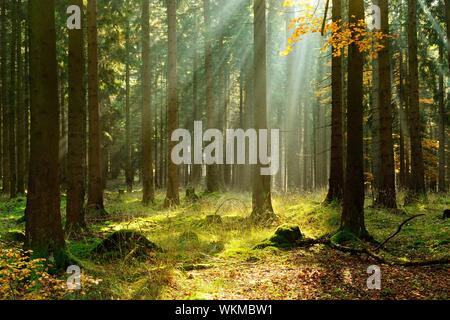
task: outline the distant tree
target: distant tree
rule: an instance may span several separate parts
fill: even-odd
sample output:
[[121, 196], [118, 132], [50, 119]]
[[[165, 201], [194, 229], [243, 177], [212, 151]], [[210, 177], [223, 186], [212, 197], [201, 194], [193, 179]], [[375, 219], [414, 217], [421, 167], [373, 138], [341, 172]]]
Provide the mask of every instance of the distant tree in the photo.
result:
[[[126, 151], [125, 168], [125, 176], [127, 188], [127, 192], [131, 193], [133, 190], [134, 177], [134, 173], [132, 165], [132, 157], [131, 126], [131, 113], [130, 90], [131, 92], [130, 83], [130, 79], [131, 65], [130, 56], [131, 44], [130, 35], [131, 31], [130, 24], [129, 20], [127, 20], [125, 30], [125, 47], [126, 51], [125, 64], [126, 71], [125, 77], [126, 85], [125, 110], [126, 114], [125, 118], [125, 126], [126, 136], [125, 147]], [[129, 1], [125, 1], [126, 5], [128, 6], [130, 5]]]

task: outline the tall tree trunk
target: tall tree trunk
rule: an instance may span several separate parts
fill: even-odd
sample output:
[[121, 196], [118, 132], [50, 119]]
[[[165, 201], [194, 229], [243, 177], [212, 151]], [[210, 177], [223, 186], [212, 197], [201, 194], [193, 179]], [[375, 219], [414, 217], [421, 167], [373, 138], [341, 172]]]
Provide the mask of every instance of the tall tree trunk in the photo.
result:
[[[125, 32], [126, 42], [126, 96], [125, 100], [126, 118], [126, 146], [125, 144], [126, 152], [125, 176], [127, 188], [127, 192], [131, 193], [133, 190], [134, 175], [132, 167], [132, 156], [131, 133], [131, 121], [130, 98], [130, 23], [128, 20], [126, 23], [126, 30]], [[126, 3], [129, 5], [129, 2]]]
[[[300, 120], [300, 114], [299, 110], [300, 106], [298, 89], [295, 87], [299, 83], [294, 78], [302, 76], [295, 73], [295, 68], [298, 64], [299, 57], [294, 52], [292, 54], [288, 56], [286, 66], [287, 77], [286, 82], [287, 87], [286, 90], [287, 97], [286, 98], [287, 104], [286, 108], [287, 116], [287, 138], [287, 148], [292, 151], [287, 153], [287, 179], [289, 190], [293, 191], [297, 190], [301, 187], [300, 164], [300, 159], [299, 157], [301, 145], [301, 139], [300, 135], [301, 129], [298, 124]], [[290, 31], [288, 27], [291, 22], [290, 21], [295, 18], [295, 13], [288, 13], [286, 16], [286, 38], [290, 38]]]
[[[212, 36], [210, 10], [210, 0], [204, 0], [204, 11], [205, 45], [205, 77], [206, 85], [205, 92], [207, 125], [208, 129], [216, 128], [218, 118], [215, 111], [214, 100], [214, 87], [212, 52]], [[220, 180], [219, 175], [220, 173], [218, 165], [208, 165], [207, 167], [206, 188], [207, 192], [216, 192], [221, 190]]]
[[99, 94], [98, 61], [98, 46], [97, 23], [97, 0], [88, 0], [87, 19], [88, 33], [87, 31], [88, 43], [88, 110], [89, 118], [88, 167], [88, 210], [104, 212], [104, 201], [102, 177], [101, 142], [101, 132], [100, 117]]
[[2, 179], [2, 193], [7, 194], [9, 193], [10, 186], [9, 169], [9, 157], [8, 150], [9, 146], [8, 135], [9, 128], [8, 127], [8, 123], [7, 90], [7, 59], [6, 54], [7, 50], [6, 29], [6, 0], [2, 0], [1, 3], [0, 37], [0, 66], [1, 64], [0, 72], [1, 82], [0, 95], [1, 113], [2, 121], [1, 125], [2, 135], [2, 143], [1, 147], [2, 159], [2, 169], [1, 173]]
[[[260, 130], [267, 129], [267, 78], [266, 74], [267, 68], [266, 19], [266, 0], [254, 0], [253, 4], [254, 14], [254, 99], [255, 103], [254, 114], [254, 124], [256, 130]], [[271, 221], [276, 217], [272, 206], [271, 191], [271, 176], [262, 175], [260, 171], [263, 166], [258, 160], [258, 165], [254, 166], [253, 179], [253, 210], [251, 216], [252, 220], [259, 223]]]
[[[344, 178], [343, 147], [343, 82], [342, 56], [332, 58], [332, 112], [331, 155], [330, 170], [329, 189], [325, 202], [330, 203], [334, 201], [341, 201], [343, 196]], [[342, 4], [341, 0], [333, 0], [332, 9], [332, 19], [336, 22], [342, 18]]]
[[408, 0], [408, 44], [409, 52], [408, 56], [409, 62], [409, 118], [411, 149], [411, 173], [408, 194], [406, 201], [408, 203], [416, 201], [418, 195], [426, 193], [423, 152], [422, 145], [422, 135], [423, 127], [420, 115], [419, 104], [419, 84], [417, 44], [417, 0]]
[[[378, 193], [381, 186], [381, 166], [380, 123], [380, 94], [379, 96], [380, 88], [380, 71], [379, 73], [380, 65], [378, 59], [372, 59], [372, 88], [370, 96], [371, 96], [371, 116], [372, 118], [370, 123], [371, 131], [371, 144], [367, 145], [368, 149], [370, 146], [370, 151], [372, 170], [373, 180], [371, 184], [372, 189], [376, 195]], [[378, 4], [378, 1], [373, 2]], [[376, 199], [373, 200], [376, 202]]]
[[150, 63], [150, 32], [149, 9], [149, 0], [142, 0], [142, 58], [143, 62], [142, 71], [142, 150], [142, 165], [143, 193], [143, 204], [148, 205], [154, 201], [153, 160], [152, 150], [153, 138], [152, 118], [151, 105], [151, 86]]
[[[8, 106], [9, 134], [9, 150], [8, 148], [10, 164], [10, 198], [15, 198], [17, 194], [17, 169], [16, 162], [17, 158], [16, 147], [16, 137], [15, 122], [17, 101], [16, 86], [17, 75], [16, 64], [16, 51], [18, 46], [17, 43], [16, 33], [11, 30], [10, 44], [11, 42], [10, 51], [10, 65], [9, 94]], [[13, 30], [18, 30], [18, 25], [17, 6], [15, 1], [10, 3], [10, 12], [12, 27]]]
[[24, 156], [25, 152], [24, 148], [25, 144], [24, 113], [24, 95], [23, 84], [24, 80], [23, 75], [23, 68], [22, 41], [22, 2], [21, 0], [17, 0], [16, 5], [18, 23], [17, 24], [17, 57], [17, 87], [16, 91], [17, 97], [17, 111], [16, 115], [17, 131], [16, 137], [17, 159], [17, 193], [23, 195], [25, 194], [25, 160]]
[[406, 150], [406, 140], [408, 128], [407, 128], [405, 116], [405, 109], [407, 102], [405, 94], [405, 80], [404, 73], [403, 52], [404, 51], [400, 50], [399, 55], [399, 72], [398, 70], [399, 76], [398, 85], [399, 105], [398, 116], [400, 136], [400, 187], [403, 188], [407, 187], [407, 172], [406, 161], [407, 157]]
[[[377, 195], [376, 204], [386, 208], [397, 209], [395, 177], [395, 165], [394, 161], [392, 119], [393, 112], [392, 107], [391, 72], [390, 59], [390, 43], [389, 39], [385, 39], [382, 44], [384, 45], [383, 49], [379, 52], [379, 95], [380, 117], [380, 157], [381, 155], [380, 169], [381, 175], [380, 184]], [[381, 31], [385, 34], [389, 34], [389, 0], [378, 0], [381, 11]]]
[[[364, 237], [367, 233], [365, 226], [364, 213], [364, 200], [365, 196], [364, 183], [364, 157], [363, 124], [363, 114], [364, 110], [363, 99], [363, 73], [364, 59], [363, 55], [359, 50], [355, 43], [349, 47], [348, 62], [348, 80], [347, 97], [348, 101], [347, 120], [347, 154], [345, 184], [341, 228], [350, 232], [359, 237]], [[363, 0], [354, 0], [349, 3], [349, 13], [350, 21], [354, 23], [364, 19], [364, 4]]]
[[66, 91], [65, 86], [67, 81], [66, 74], [65, 70], [61, 68], [59, 74], [58, 81], [59, 79], [59, 92], [60, 114], [60, 162], [61, 166], [60, 175], [61, 176], [60, 181], [62, 189], [65, 189], [67, 185], [67, 137], [66, 114], [66, 107], [65, 103]]
[[[447, 51], [447, 58], [449, 69], [450, 72], [450, 0], [445, 0], [446, 23], [447, 42], [448, 46]], [[447, 187], [450, 186], [450, 151], [447, 157], [447, 177], [448, 183]], [[448, 139], [447, 144], [448, 142], [447, 149], [450, 150], [450, 139]], [[447, 109], [447, 118], [446, 116], [447, 121], [448, 121], [450, 113], [449, 109], [448, 111]], [[448, 127], [449, 123], [447, 122], [448, 123], [444, 123], [444, 127]], [[450, 96], [449, 94], [448, 99], [450, 102]]]
[[[439, 135], [439, 174], [438, 178], [439, 184], [439, 192], [445, 193], [447, 191], [446, 180], [446, 130], [446, 120], [445, 101], [444, 94], [445, 96], [444, 83], [444, 77], [443, 73], [439, 73], [439, 94], [438, 92], [439, 100], [439, 111], [438, 109], [439, 116], [439, 125], [438, 129]], [[441, 65], [444, 65], [444, 49], [442, 43], [439, 47], [439, 60]]]
[[[69, 85], [68, 117], [68, 144], [67, 167], [67, 182], [66, 231], [75, 231], [86, 226], [84, 213], [85, 189], [85, 159], [84, 140], [86, 135], [85, 131], [86, 111], [85, 95], [84, 76], [85, 67], [84, 46], [84, 33], [83, 29], [74, 29], [69, 31], [69, 52], [68, 73]], [[83, 0], [71, 0], [71, 4], [79, 7], [83, 13]]]
[[[24, 69], [24, 74], [23, 76], [25, 80], [24, 83], [24, 96], [25, 94], [24, 101], [24, 139], [23, 144], [24, 144], [25, 174], [25, 184], [27, 184], [30, 163], [29, 162], [29, 147], [30, 143], [29, 134], [30, 126], [29, 122], [30, 112], [30, 92], [29, 59], [29, 27], [26, 23], [25, 32], [25, 55], [24, 62], [25, 60]], [[28, 14], [26, 11], [25, 15], [27, 18]]]
[[177, 79], [177, 34], [176, 30], [177, 24], [176, 18], [177, 2], [176, 0], [168, 0], [167, 3], [168, 27], [168, 45], [169, 49], [168, 62], [168, 117], [167, 121], [168, 141], [169, 141], [168, 146], [167, 158], [168, 164], [168, 182], [165, 202], [165, 206], [168, 207], [175, 205], [179, 205], [179, 180], [178, 167], [173, 162], [171, 158], [171, 152], [176, 145], [176, 142], [171, 141], [171, 135], [178, 127], [179, 120], [178, 113]]
[[33, 165], [30, 167], [26, 214], [26, 247], [30, 248], [35, 256], [45, 258], [53, 256], [57, 266], [64, 267], [66, 263], [65, 245], [61, 223], [60, 203], [59, 168], [59, 109], [57, 83], [55, 12], [54, 0], [29, 0], [30, 50], [31, 102], [31, 141], [30, 160]]
[[[194, 121], [202, 121], [202, 114], [200, 106], [198, 97], [199, 81], [199, 72], [198, 68], [199, 68], [198, 60], [199, 60], [197, 47], [194, 48], [193, 65], [193, 69], [192, 92], [192, 101], [193, 105]], [[201, 183], [202, 175], [202, 164], [193, 164], [192, 169], [191, 185], [195, 189]], [[196, 35], [198, 32], [198, 26], [196, 21], [195, 25]]]

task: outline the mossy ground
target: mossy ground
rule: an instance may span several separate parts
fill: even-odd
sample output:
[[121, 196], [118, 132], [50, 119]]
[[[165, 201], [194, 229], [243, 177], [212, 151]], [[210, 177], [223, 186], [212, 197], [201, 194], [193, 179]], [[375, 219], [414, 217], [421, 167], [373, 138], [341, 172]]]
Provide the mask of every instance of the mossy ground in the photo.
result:
[[[70, 253], [80, 261], [85, 272], [103, 281], [86, 295], [87, 299], [328, 299], [415, 299], [425, 298], [448, 299], [450, 290], [448, 267], [406, 268], [382, 266], [383, 278], [383, 290], [374, 292], [366, 289], [367, 267], [375, 262], [368, 259], [338, 252], [321, 244], [307, 249], [281, 250], [271, 247], [260, 250], [252, 249], [258, 244], [272, 236], [277, 226], [259, 227], [251, 224], [248, 219], [251, 208], [251, 194], [224, 194], [200, 195], [200, 200], [194, 203], [183, 201], [181, 206], [171, 209], [163, 209], [164, 193], [158, 193], [155, 204], [149, 207], [142, 206], [140, 192], [121, 195], [117, 192], [106, 192], [106, 202], [107, 216], [88, 217], [89, 230], [74, 240], [67, 240], [67, 247]], [[401, 233], [386, 245], [389, 254], [408, 258], [441, 257], [450, 251], [450, 219], [441, 220], [443, 210], [450, 207], [450, 196], [430, 195], [425, 203], [400, 208], [407, 213], [401, 214], [370, 208], [371, 200], [367, 200], [366, 217], [367, 230], [378, 240], [386, 239], [408, 216], [424, 213], [424, 217], [419, 218], [406, 225]], [[274, 195], [274, 207], [280, 219], [279, 224], [298, 225], [305, 237], [316, 237], [338, 230], [340, 222], [340, 207], [335, 205], [325, 207], [321, 205], [325, 192], [302, 194]], [[155, 252], [144, 259], [129, 259], [110, 262], [95, 258], [90, 252], [109, 234], [118, 230], [136, 230], [162, 248], [164, 252]], [[23, 214], [25, 198], [12, 200], [0, 199], [0, 232], [23, 231], [24, 225], [15, 223]], [[218, 213], [222, 218], [222, 224], [208, 224], [205, 218], [215, 213], [217, 208], [226, 201]]]

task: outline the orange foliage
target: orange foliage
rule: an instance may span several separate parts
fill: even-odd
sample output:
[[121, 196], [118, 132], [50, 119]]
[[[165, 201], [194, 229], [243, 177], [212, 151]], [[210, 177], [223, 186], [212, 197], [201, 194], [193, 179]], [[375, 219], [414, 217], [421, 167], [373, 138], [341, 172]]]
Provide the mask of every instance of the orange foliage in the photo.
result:
[[[368, 29], [364, 20], [360, 20], [357, 22], [347, 22], [339, 20], [324, 25], [324, 34], [330, 34], [325, 44], [322, 49], [324, 52], [328, 47], [332, 47], [334, 57], [340, 57], [350, 45], [356, 44], [360, 52], [368, 53], [374, 60], [378, 54], [384, 47], [383, 43], [386, 39], [394, 37], [379, 31], [372, 31]], [[311, 12], [307, 14], [289, 21], [288, 29], [293, 31], [292, 35], [288, 38], [286, 49], [280, 53], [283, 57], [291, 53], [296, 43], [300, 42], [306, 34], [317, 33], [321, 33], [322, 29], [323, 17], [315, 17]], [[283, 5], [289, 6], [293, 5], [293, 1], [285, 1]]]

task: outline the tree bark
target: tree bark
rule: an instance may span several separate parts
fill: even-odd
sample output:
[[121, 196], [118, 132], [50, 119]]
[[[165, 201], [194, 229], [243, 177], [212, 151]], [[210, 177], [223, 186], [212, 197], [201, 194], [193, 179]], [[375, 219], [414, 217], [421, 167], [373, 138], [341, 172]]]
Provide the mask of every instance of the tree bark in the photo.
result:
[[423, 126], [420, 115], [419, 104], [419, 87], [417, 33], [417, 0], [408, 0], [408, 43], [409, 53], [408, 57], [409, 63], [409, 120], [411, 147], [411, 173], [408, 193], [406, 203], [417, 201], [417, 197], [421, 194], [425, 194], [426, 190], [424, 172], [424, 162], [422, 144], [422, 136]]
[[[444, 94], [445, 96], [444, 83], [444, 77], [443, 73], [439, 73], [439, 90], [438, 94], [439, 98], [439, 102], [438, 104], [439, 108], [438, 112], [439, 116], [439, 123], [438, 127], [439, 137], [439, 149], [438, 153], [439, 159], [439, 167], [438, 182], [439, 192], [444, 193], [447, 191], [446, 178], [446, 139], [446, 120], [445, 101]], [[439, 60], [441, 65], [444, 65], [444, 49], [442, 43], [439, 47]]]
[[[133, 190], [134, 175], [132, 167], [132, 156], [131, 133], [131, 121], [130, 98], [130, 24], [128, 20], [127, 22], [125, 34], [126, 42], [126, 96], [125, 100], [126, 118], [126, 153], [125, 176], [128, 194], [129, 192], [130, 194]], [[129, 4], [129, 2], [126, 3]]]
[[[68, 118], [68, 144], [67, 167], [67, 204], [66, 231], [74, 231], [86, 226], [84, 213], [85, 189], [85, 159], [84, 140], [86, 135], [85, 131], [86, 111], [85, 95], [84, 76], [85, 67], [84, 46], [84, 33], [83, 29], [77, 30], [69, 30], [69, 52], [68, 73], [69, 85]], [[83, 0], [71, 0], [71, 4], [79, 6], [83, 13]]]
[[0, 59], [1, 67], [0, 71], [1, 81], [1, 101], [0, 101], [2, 109], [2, 160], [2, 193], [9, 194], [10, 190], [9, 163], [9, 122], [8, 117], [7, 94], [7, 56], [6, 58], [7, 50], [6, 27], [6, 22], [7, 18], [6, 13], [7, 8], [6, 5], [6, 0], [2, 0], [1, 5], [2, 13], [1, 11], [0, 30], [1, 39], [0, 42]]
[[[363, 74], [364, 58], [355, 43], [349, 47], [348, 62], [348, 80], [347, 97], [348, 101], [347, 120], [347, 155], [345, 185], [342, 217], [341, 222], [341, 229], [351, 232], [360, 238], [367, 234], [364, 217], [364, 200], [365, 196], [364, 183], [364, 168], [363, 114], [364, 110], [363, 99]], [[349, 10], [350, 22], [356, 23], [360, 20], [364, 20], [364, 4], [363, 0], [357, 0], [349, 2]]]
[[[254, 98], [255, 104], [254, 113], [254, 124], [256, 130], [267, 129], [267, 60], [266, 27], [266, 0], [254, 0], [253, 6], [254, 12]], [[263, 176], [260, 171], [263, 167], [259, 160], [257, 165], [253, 167], [253, 210], [251, 216], [252, 220], [259, 223], [271, 221], [276, 217], [272, 206], [271, 191], [271, 176]]]
[[[16, 162], [17, 158], [16, 147], [16, 136], [15, 123], [17, 102], [16, 87], [17, 82], [16, 58], [17, 42], [16, 33], [12, 31], [10, 39], [11, 46], [10, 47], [10, 63], [9, 70], [10, 72], [8, 102], [9, 138], [8, 137], [9, 145], [8, 151], [9, 153], [10, 185], [10, 198], [15, 198], [17, 194], [17, 169]], [[17, 8], [16, 3], [12, 2], [10, 4], [10, 14], [12, 26], [12, 29], [17, 30], [18, 25]]]
[[16, 4], [17, 18], [17, 50], [16, 54], [17, 64], [17, 84], [16, 88], [17, 100], [17, 111], [16, 115], [17, 131], [16, 137], [17, 159], [17, 193], [21, 195], [25, 195], [25, 160], [24, 156], [25, 152], [24, 148], [25, 144], [25, 135], [24, 120], [25, 114], [23, 82], [24, 82], [23, 71], [22, 38], [22, 0], [17, 0]]
[[58, 267], [64, 267], [66, 263], [65, 245], [61, 223], [60, 206], [59, 163], [59, 109], [57, 83], [56, 41], [55, 18], [54, 14], [55, 10], [54, 0], [29, 0], [30, 50], [31, 102], [31, 141], [30, 160], [33, 165], [30, 167], [26, 214], [26, 246], [33, 251], [34, 256], [45, 258], [53, 256]]
[[[200, 106], [198, 97], [199, 81], [199, 72], [198, 68], [199, 68], [198, 60], [199, 60], [197, 48], [194, 48], [193, 65], [192, 95], [193, 110], [194, 116], [194, 121], [202, 121], [202, 114]], [[202, 164], [193, 164], [192, 169], [191, 184], [194, 189], [201, 183], [202, 177]], [[195, 25], [196, 35], [198, 32], [198, 26], [195, 21]]]
[[88, 0], [87, 20], [88, 28], [88, 110], [89, 117], [88, 168], [88, 210], [104, 212], [104, 207], [102, 173], [101, 146], [101, 132], [100, 117], [99, 94], [98, 61], [98, 46], [97, 23], [97, 0]]
[[[205, 96], [206, 104], [205, 109], [206, 107], [207, 126], [209, 130], [217, 127], [217, 119], [218, 119], [214, 105], [214, 89], [212, 50], [212, 33], [211, 28], [210, 5], [210, 0], [204, 0], [205, 48], [205, 64], [206, 98]], [[217, 192], [221, 190], [220, 180], [219, 175], [220, 173], [218, 165], [208, 165], [207, 167], [206, 188], [207, 192]]]
[[179, 205], [179, 180], [178, 167], [173, 162], [171, 158], [171, 152], [176, 145], [176, 142], [171, 141], [171, 135], [178, 127], [179, 120], [178, 113], [177, 75], [177, 35], [176, 31], [177, 23], [176, 19], [177, 1], [175, 0], [168, 0], [167, 3], [168, 27], [168, 45], [169, 49], [168, 62], [168, 115], [167, 124], [169, 145], [167, 154], [168, 168], [168, 182], [165, 203], [166, 208], [175, 205]]
[[[142, 168], [143, 190], [143, 204], [148, 205], [154, 201], [153, 161], [152, 148], [153, 142], [153, 138], [151, 102], [151, 86], [150, 63], [150, 32], [149, 9], [149, 0], [142, 0], [142, 58], [143, 62], [142, 73], [142, 153]], [[175, 61], [175, 69], [176, 67], [176, 59]], [[177, 81], [175, 74], [175, 82]]]
[[[330, 173], [329, 188], [326, 200], [327, 204], [335, 201], [342, 201], [343, 196], [344, 178], [343, 147], [343, 82], [342, 56], [332, 58], [332, 125]], [[332, 19], [336, 22], [340, 20], [342, 16], [342, 5], [341, 0], [333, 0], [332, 11]]]
[[[450, 0], [445, 0], [446, 23], [447, 43], [447, 58], [449, 69], [450, 72], [450, 18]], [[447, 157], [447, 181], [446, 190], [450, 185], [450, 151]], [[447, 122], [448, 123], [444, 123], [444, 127], [448, 128], [449, 123], [448, 122], [449, 120], [450, 110], [447, 110], [446, 116]], [[450, 150], [450, 139], [447, 139], [447, 149]], [[449, 93], [448, 100], [450, 100], [450, 95]]]
[[[397, 209], [395, 177], [395, 165], [394, 161], [392, 119], [393, 110], [392, 105], [391, 75], [390, 56], [390, 40], [385, 38], [382, 44], [384, 47], [379, 53], [379, 96], [380, 118], [380, 170], [381, 176], [379, 188], [377, 194], [376, 205], [386, 208]], [[384, 34], [389, 35], [389, 0], [378, 0], [381, 11], [381, 30]]]

